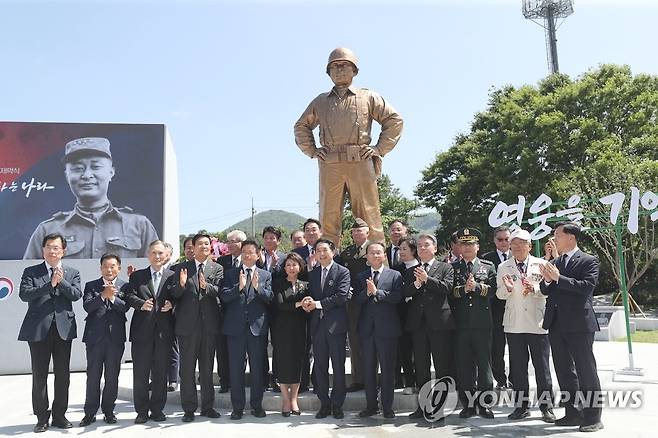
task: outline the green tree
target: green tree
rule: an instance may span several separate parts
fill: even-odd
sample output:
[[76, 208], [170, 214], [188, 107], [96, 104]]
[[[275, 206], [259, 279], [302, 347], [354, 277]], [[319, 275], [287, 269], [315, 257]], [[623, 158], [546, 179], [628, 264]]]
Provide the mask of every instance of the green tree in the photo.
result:
[[[380, 209], [382, 217], [382, 222], [385, 228], [393, 219], [402, 219], [408, 221], [412, 216], [412, 212], [419, 207], [419, 201], [415, 199], [410, 199], [403, 196], [400, 190], [393, 185], [388, 175], [384, 174], [379, 179], [377, 183], [379, 192], [380, 204]], [[351, 210], [351, 206], [348, 198], [343, 214], [342, 224], [341, 247], [344, 248], [352, 243], [350, 230], [354, 222], [354, 216]]]
[[[452, 231], [464, 226], [475, 226], [485, 232], [485, 245], [491, 241], [488, 215], [498, 200], [515, 205], [518, 195], [524, 195], [527, 201], [526, 208], [543, 192], [555, 200], [562, 200], [565, 194], [580, 191], [594, 197], [606, 195], [619, 189], [628, 194], [629, 186], [621, 187], [639, 175], [627, 171], [640, 165], [652, 168], [658, 158], [658, 77], [644, 74], [633, 76], [628, 66], [603, 65], [574, 79], [562, 74], [552, 75], [541, 81], [537, 86], [507, 87], [491, 91], [487, 109], [475, 115], [469, 133], [457, 136], [453, 145], [446, 151], [437, 155], [432, 163], [422, 171], [422, 178], [415, 193], [426, 206], [434, 208], [442, 215], [442, 226], [436, 234], [442, 240], [446, 240]], [[625, 172], [631, 178], [614, 186], [604, 184], [605, 178]], [[603, 180], [596, 186], [587, 187], [584, 183], [594, 178], [594, 168]], [[647, 178], [638, 181], [655, 190], [655, 181]], [[619, 157], [632, 157], [632, 163], [613, 158], [615, 153]]]

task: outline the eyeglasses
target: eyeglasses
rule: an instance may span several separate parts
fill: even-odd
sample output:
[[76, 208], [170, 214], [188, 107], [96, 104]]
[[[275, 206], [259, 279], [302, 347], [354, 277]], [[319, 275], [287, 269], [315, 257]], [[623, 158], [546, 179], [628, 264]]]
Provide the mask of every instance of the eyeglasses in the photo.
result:
[[58, 252], [62, 250], [63, 248], [63, 247], [55, 245], [46, 245], [44, 248], [48, 251], [54, 252]]

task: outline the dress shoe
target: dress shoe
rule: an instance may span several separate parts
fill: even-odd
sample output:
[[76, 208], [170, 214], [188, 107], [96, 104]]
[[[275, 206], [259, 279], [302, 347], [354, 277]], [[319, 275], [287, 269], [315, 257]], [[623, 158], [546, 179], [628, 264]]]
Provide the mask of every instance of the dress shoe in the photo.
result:
[[169, 392], [175, 392], [178, 388], [178, 383], [174, 382], [168, 385], [167, 390]]
[[135, 424], [143, 424], [147, 422], [148, 420], [148, 415], [146, 414], [138, 414], [134, 421]]
[[581, 426], [584, 419], [580, 416], [574, 415], [569, 415], [567, 416], [566, 416], [556, 420], [555, 423], [556, 426]]
[[227, 393], [229, 392], [229, 388], [230, 387], [224, 385], [220, 386], [218, 392], [221, 393]]
[[33, 431], [34, 433], [38, 433], [45, 432], [49, 427], [49, 425], [47, 421], [45, 422], [39, 422], [34, 426]]
[[414, 393], [414, 388], [412, 387], [407, 387], [402, 391], [403, 395], [413, 395]]
[[116, 415], [113, 413], [106, 413], [105, 415], [104, 413], [103, 421], [108, 424], [116, 424], [118, 420], [117, 419]]
[[68, 429], [73, 427], [72, 423], [67, 420], [64, 416], [57, 418], [53, 418], [51, 423], [52, 427], [54, 427], [62, 429]]
[[192, 422], [195, 420], [195, 416], [194, 412], [185, 412], [182, 418], [182, 422]]
[[154, 421], [159, 422], [165, 421], [167, 418], [165, 414], [161, 412], [157, 413], [151, 413], [150, 418], [151, 419]]
[[380, 410], [376, 409], [365, 409], [361, 411], [358, 414], [359, 417], [362, 418], [370, 417], [378, 414]]
[[463, 419], [472, 417], [476, 415], [476, 410], [475, 408], [467, 407], [463, 409], [462, 409], [459, 414], [459, 417]]
[[395, 418], [395, 412], [392, 410], [385, 410], [383, 413], [383, 417], [387, 419], [391, 419]]
[[241, 410], [233, 410], [230, 416], [230, 419], [233, 420], [238, 420], [242, 419], [243, 415], [243, 411]]
[[513, 420], [518, 420], [529, 417], [530, 413], [528, 409], [526, 408], [520, 407], [516, 407], [512, 413], [508, 415], [508, 419]]
[[325, 418], [330, 415], [331, 411], [329, 408], [321, 408], [316, 414], [315, 418], [317, 419], [321, 419]]
[[350, 392], [356, 392], [364, 389], [364, 385], [359, 383], [353, 383], [353, 384], [346, 388], [346, 392], [352, 393]]
[[85, 415], [79, 424], [79, 427], [85, 427], [95, 422], [96, 421], [96, 417], [91, 415]]
[[291, 411], [282, 411], [281, 414], [282, 416], [288, 418], [286, 417], [290, 417], [291, 413]]
[[343, 419], [344, 417], [344, 413], [342, 409], [340, 408], [335, 408], [332, 410], [333, 416], [336, 419]]
[[201, 413], [202, 416], [209, 418], [218, 418], [222, 415], [220, 413], [213, 408], [209, 408], [211, 409], [203, 410]]
[[592, 424], [582, 425], [579, 427], [579, 431], [582, 432], [595, 432], [604, 428], [604, 426], [601, 422], [597, 422]]
[[424, 416], [423, 411], [419, 408], [407, 416], [409, 417], [407, 418], [414, 419], [420, 419], [424, 418]]
[[546, 423], [554, 423], [556, 422], [556, 418], [552, 408], [548, 408], [541, 411], [542, 413], [542, 418], [540, 419]]
[[489, 419], [493, 419], [494, 415], [491, 409], [483, 406], [479, 406], [478, 409], [478, 415], [483, 418]]
[[301, 410], [292, 410], [291, 413], [292, 415], [299, 416], [301, 415]]
[[251, 415], [258, 418], [262, 418], [266, 417], [266, 413], [264, 409], [262, 408], [258, 408], [256, 409], [252, 409], [251, 411]]

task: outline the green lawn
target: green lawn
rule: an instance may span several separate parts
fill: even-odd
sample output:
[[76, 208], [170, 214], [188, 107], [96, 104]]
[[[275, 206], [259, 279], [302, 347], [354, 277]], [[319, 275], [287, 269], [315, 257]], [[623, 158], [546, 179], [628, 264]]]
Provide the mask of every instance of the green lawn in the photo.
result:
[[[651, 331], [637, 331], [631, 334], [631, 338], [633, 342], [652, 343], [658, 343], [658, 330]], [[626, 337], [622, 338], [616, 340], [622, 342], [626, 342]]]

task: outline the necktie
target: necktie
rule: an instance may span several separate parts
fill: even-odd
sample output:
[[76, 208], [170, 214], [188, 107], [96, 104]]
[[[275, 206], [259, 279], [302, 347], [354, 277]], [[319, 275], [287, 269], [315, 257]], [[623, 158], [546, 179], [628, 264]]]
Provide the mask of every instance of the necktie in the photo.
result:
[[398, 265], [399, 263], [399, 247], [395, 246], [393, 246], [392, 262], [393, 266]]
[[198, 275], [200, 276], [204, 274], [204, 265], [205, 264], [201, 263], [199, 265], [198, 271]]
[[379, 276], [380, 272], [378, 271], [374, 271], [373, 276], [373, 282], [375, 285], [376, 287], [378, 284]]
[[54, 268], [51, 267], [50, 270], [50, 277], [52, 280], [53, 275], [54, 277], [54, 272], [55, 272]]
[[503, 261], [506, 261], [508, 256], [507, 257], [507, 253], [502, 253], [502, 257]]
[[246, 273], [246, 284], [245, 288], [248, 292], [251, 288], [252, 275], [252, 270], [251, 268], [247, 268], [245, 269]]
[[519, 262], [518, 264], [517, 262], [517, 268], [523, 277], [524, 276], [525, 276], [526, 271], [524, 263]]
[[232, 266], [233, 268], [237, 268], [239, 265], [239, 259], [237, 258], [233, 258]]
[[422, 264], [424, 270], [427, 272], [429, 267], [429, 263], [426, 262]]
[[468, 262], [467, 263], [467, 270], [468, 274], [471, 274], [472, 272], [473, 267], [473, 263], [470, 261]]
[[321, 283], [321, 287], [324, 288], [324, 286], [327, 274], [327, 268], [323, 268], [322, 270]]
[[565, 268], [568, 261], [568, 257], [566, 253], [564, 253], [557, 259], [556, 264], [557, 266], [558, 262], [562, 268]]
[[161, 273], [156, 271], [156, 272], [153, 273], [153, 283], [155, 295], [157, 298], [160, 282], [160, 277]]

